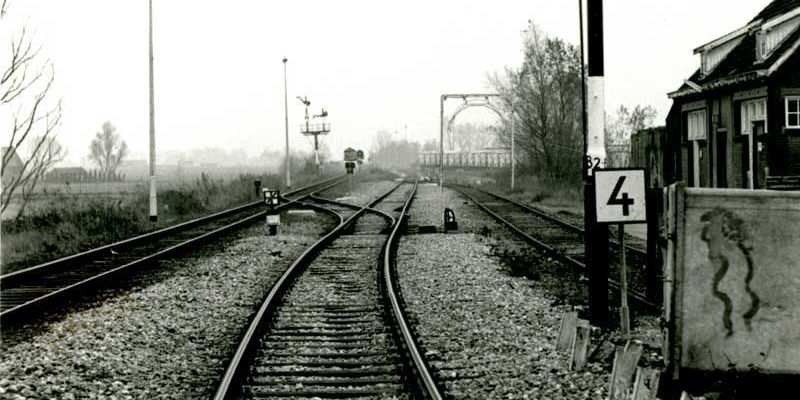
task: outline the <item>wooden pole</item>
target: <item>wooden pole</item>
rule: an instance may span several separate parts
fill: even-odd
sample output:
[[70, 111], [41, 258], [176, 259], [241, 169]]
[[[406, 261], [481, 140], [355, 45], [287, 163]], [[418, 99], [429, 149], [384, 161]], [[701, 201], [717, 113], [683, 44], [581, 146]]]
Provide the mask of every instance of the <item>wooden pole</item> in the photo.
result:
[[630, 318], [628, 304], [627, 277], [626, 255], [624, 229], [624, 224], [619, 224], [620, 266], [620, 295], [621, 299], [620, 314], [620, 318], [621, 332], [624, 338], [628, 339], [630, 335]]

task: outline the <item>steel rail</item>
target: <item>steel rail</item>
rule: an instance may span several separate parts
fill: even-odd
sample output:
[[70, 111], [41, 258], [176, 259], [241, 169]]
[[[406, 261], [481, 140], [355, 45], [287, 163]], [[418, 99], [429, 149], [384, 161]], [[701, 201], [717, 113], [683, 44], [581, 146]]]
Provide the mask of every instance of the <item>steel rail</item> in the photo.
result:
[[[127, 269], [140, 266], [202, 242], [210, 238], [224, 234], [237, 228], [248, 224], [264, 216], [266, 211], [257, 213], [168, 247], [102, 272], [85, 278], [36, 297], [6, 310], [0, 311], [0, 321], [4, 324], [32, 309], [76, 290], [87, 286]], [[91, 255], [97, 255], [104, 250], [109, 251], [113, 248], [119, 248], [120, 243], [130, 246], [134, 243], [142, 243], [146, 239], [153, 239], [164, 236], [165, 233], [179, 232], [184, 229], [231, 215], [254, 207], [254, 205], [245, 205], [180, 224], [147, 234], [60, 259], [4, 276], [0, 284], [5, 287], [32, 279], [31, 275], [52, 269], [56, 266], [65, 267], [76, 263], [80, 260], [85, 261], [91, 260]], [[311, 189], [319, 185], [328, 183], [342, 177], [337, 177], [296, 190], [290, 193], [297, 193]], [[279, 211], [295, 207], [296, 202], [290, 202], [277, 207]], [[309, 205], [309, 207], [320, 210], [325, 210], [317, 206]]]
[[[159, 229], [155, 231], [149, 232], [133, 237], [57, 259], [16, 271], [6, 274], [0, 275], [0, 286], [7, 283], [10, 280], [27, 274], [35, 270], [41, 270], [78, 262], [96, 255], [113, 249], [127, 247], [138, 244], [144, 241], [157, 238], [168, 234], [193, 227], [211, 221], [263, 205], [263, 200], [254, 202], [235, 207], [205, 216]], [[309, 190], [317, 186], [330, 183], [338, 179], [342, 179], [344, 176], [338, 176], [326, 180], [309, 185], [305, 187], [294, 190], [286, 194], [287, 196]], [[326, 186], [318, 191], [323, 191], [342, 182], [334, 182], [334, 184]]]
[[[287, 291], [291, 282], [301, 273], [301, 269], [310, 263], [321, 251], [342, 234], [350, 226], [373, 206], [389, 195], [400, 186], [402, 182], [391, 190], [361, 208], [346, 220], [339, 216], [341, 221], [339, 225], [305, 250], [284, 272], [279, 279], [275, 282], [252, 319], [227, 367], [213, 398], [215, 400], [223, 400], [233, 397], [232, 389], [240, 384], [252, 354], [252, 349], [257, 343], [256, 338], [262, 333], [268, 318], [279, 304], [280, 300]], [[385, 217], [388, 217], [393, 226], [397, 222], [391, 215], [378, 211], [374, 211]], [[352, 206], [346, 203], [338, 204]]]
[[404, 309], [400, 306], [399, 293], [395, 276], [394, 261], [396, 257], [396, 253], [399, 242], [401, 228], [404, 224], [407, 211], [416, 194], [418, 182], [415, 180], [412, 192], [408, 197], [401, 210], [399, 221], [394, 226], [383, 248], [383, 269], [386, 291], [391, 304], [392, 313], [400, 331], [407, 351], [413, 363], [413, 367], [419, 386], [426, 398], [437, 400], [444, 399], [436, 382], [431, 373], [414, 336], [405, 315]]
[[[462, 187], [478, 191], [501, 200], [508, 202], [526, 210], [542, 218], [546, 219], [563, 227], [578, 233], [584, 234], [584, 229], [568, 222], [555, 217], [521, 202], [483, 189], [472, 186], [456, 184], [449, 184], [446, 186], [457, 187]], [[646, 252], [640, 248], [625, 244], [626, 251], [630, 251], [636, 253], [641, 256], [646, 256]], [[618, 241], [614, 239], [610, 239], [610, 243], [619, 245]]]
[[[547, 254], [556, 258], [568, 265], [570, 265], [586, 271], [586, 265], [579, 261], [562, 253], [554, 248], [531, 236], [492, 210], [469, 194], [455, 186], [450, 186], [469, 199], [481, 209], [520, 236], [526, 241], [541, 249]], [[661, 306], [653, 302], [644, 294], [629, 290], [628, 297], [646, 308], [655, 311], [659, 311]], [[609, 287], [617, 291], [621, 290], [618, 282], [609, 277], [608, 282]]]

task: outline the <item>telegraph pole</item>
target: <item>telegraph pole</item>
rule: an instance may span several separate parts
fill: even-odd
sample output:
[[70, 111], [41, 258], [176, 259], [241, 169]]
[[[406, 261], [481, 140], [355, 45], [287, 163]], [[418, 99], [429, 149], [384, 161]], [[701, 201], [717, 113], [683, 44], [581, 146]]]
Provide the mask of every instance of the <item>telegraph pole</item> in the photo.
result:
[[157, 222], [157, 201], [156, 178], [156, 163], [155, 140], [154, 100], [154, 82], [153, 59], [153, 39], [152, 4], [152, 0], [149, 0], [149, 175], [149, 215], [150, 221]]
[[284, 85], [285, 125], [285, 148], [286, 152], [285, 157], [286, 179], [286, 189], [291, 189], [290, 162], [289, 135], [288, 118], [288, 105], [287, 72], [287, 68], [286, 64], [288, 60], [285, 56], [282, 61], [284, 66]]
[[[609, 236], [608, 227], [597, 223], [596, 210], [596, 203], [593, 171], [595, 167], [604, 167], [606, 156], [605, 147], [604, 112], [604, 60], [603, 37], [603, 9], [602, 0], [586, 0], [587, 5], [588, 51], [588, 75], [586, 83], [586, 91], [587, 103], [584, 110], [586, 136], [585, 134], [584, 187], [585, 251], [589, 283], [589, 299], [590, 303], [589, 314], [590, 321], [594, 326], [607, 327], [609, 321], [608, 298], [609, 256]], [[581, 40], [583, 41], [583, 10], [581, 6]]]

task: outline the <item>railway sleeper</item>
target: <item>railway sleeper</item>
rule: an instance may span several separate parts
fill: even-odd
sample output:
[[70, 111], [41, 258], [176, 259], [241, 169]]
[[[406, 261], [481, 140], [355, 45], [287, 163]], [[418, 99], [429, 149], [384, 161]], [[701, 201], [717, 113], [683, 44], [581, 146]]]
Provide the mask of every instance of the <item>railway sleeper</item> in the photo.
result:
[[384, 395], [393, 395], [398, 398], [404, 398], [397, 395], [402, 396], [405, 390], [403, 385], [399, 384], [395, 384], [390, 386], [382, 386], [374, 388], [340, 388], [336, 389], [326, 388], [309, 388], [281, 390], [270, 390], [264, 387], [247, 385], [243, 386], [243, 390], [246, 395], [255, 398], [260, 398], [263, 394], [264, 398], [347, 398], [351, 399], [360, 397], [367, 398]]

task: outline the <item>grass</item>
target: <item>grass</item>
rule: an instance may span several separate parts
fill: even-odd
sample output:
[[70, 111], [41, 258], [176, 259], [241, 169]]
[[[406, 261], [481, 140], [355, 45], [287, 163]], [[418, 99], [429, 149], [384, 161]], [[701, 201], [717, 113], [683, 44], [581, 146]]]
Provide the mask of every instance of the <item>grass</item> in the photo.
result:
[[535, 175], [515, 175], [515, 189], [510, 191], [510, 170], [506, 168], [491, 170], [486, 169], [480, 170], [445, 170], [445, 177], [446, 181], [481, 187], [492, 192], [507, 196], [524, 203], [535, 204], [556, 212], [563, 211], [578, 215], [583, 215], [583, 189], [580, 180], [573, 182], [568, 180], [560, 181], [543, 178]]
[[[0, 227], [2, 234], [1, 268], [4, 274], [89, 249], [222, 210], [237, 205], [249, 203], [260, 199], [260, 194], [256, 194], [253, 181], [260, 178], [263, 187], [284, 188], [279, 175], [256, 176], [252, 175], [241, 175], [236, 179], [226, 181], [203, 174], [192, 182], [161, 186], [158, 196], [158, 223], [149, 222], [149, 204], [147, 187], [143, 185], [136, 185], [136, 190], [122, 197], [99, 194], [93, 196], [67, 191], [48, 191], [47, 196], [40, 199], [36, 207], [32, 207], [22, 217], [1, 222]], [[292, 178], [297, 188], [326, 178], [313, 175], [297, 175]]]

